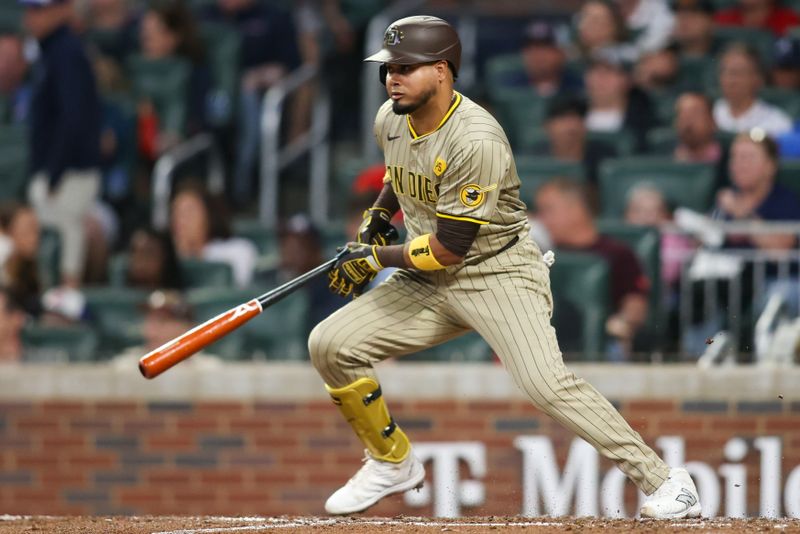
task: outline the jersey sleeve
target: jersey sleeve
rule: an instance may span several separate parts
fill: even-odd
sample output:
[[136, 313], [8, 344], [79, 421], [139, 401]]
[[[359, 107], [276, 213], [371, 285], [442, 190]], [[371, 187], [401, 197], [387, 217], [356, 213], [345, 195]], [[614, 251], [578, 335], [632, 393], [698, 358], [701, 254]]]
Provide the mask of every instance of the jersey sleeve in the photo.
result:
[[[481, 140], [469, 143], [456, 152], [451, 168], [447, 168], [442, 179], [437, 205], [437, 217], [447, 219], [471, 222], [479, 224], [488, 224], [496, 207], [502, 186], [502, 181], [507, 174], [511, 161], [511, 154], [508, 146], [500, 142], [492, 140]], [[442, 165], [448, 165], [443, 160]]]
[[381, 106], [376, 114], [373, 129], [373, 131], [377, 144], [382, 152], [384, 148], [383, 144], [385, 136], [384, 132], [386, 123], [387, 112], [387, 104], [391, 105], [391, 101], [388, 101]]

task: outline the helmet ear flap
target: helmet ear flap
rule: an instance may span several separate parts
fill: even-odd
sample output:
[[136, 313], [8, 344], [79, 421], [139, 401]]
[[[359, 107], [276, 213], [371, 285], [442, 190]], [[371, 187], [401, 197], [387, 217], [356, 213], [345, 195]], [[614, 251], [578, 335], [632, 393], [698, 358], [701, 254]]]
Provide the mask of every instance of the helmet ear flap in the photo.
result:
[[381, 84], [385, 86], [388, 70], [385, 64], [381, 64], [379, 68], [379, 79]]

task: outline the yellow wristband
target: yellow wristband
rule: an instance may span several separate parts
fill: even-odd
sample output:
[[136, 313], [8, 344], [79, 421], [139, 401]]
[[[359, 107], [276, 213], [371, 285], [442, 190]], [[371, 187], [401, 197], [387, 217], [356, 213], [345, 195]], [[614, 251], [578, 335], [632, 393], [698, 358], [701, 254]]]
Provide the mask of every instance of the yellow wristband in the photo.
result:
[[409, 257], [413, 266], [421, 270], [429, 271], [443, 269], [446, 268], [437, 261], [430, 246], [430, 238], [431, 234], [426, 234], [413, 239], [409, 245]]

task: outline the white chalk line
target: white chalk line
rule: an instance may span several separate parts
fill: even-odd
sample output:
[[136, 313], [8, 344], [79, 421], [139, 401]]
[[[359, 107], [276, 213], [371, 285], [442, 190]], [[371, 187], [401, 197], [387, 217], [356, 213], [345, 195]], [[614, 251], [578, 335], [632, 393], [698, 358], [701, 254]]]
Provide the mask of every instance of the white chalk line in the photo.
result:
[[260, 530], [307, 527], [317, 527], [337, 525], [348, 526], [415, 526], [437, 528], [483, 527], [535, 527], [562, 526], [564, 523], [556, 522], [528, 521], [520, 522], [454, 522], [407, 520], [360, 520], [350, 523], [337, 519], [293, 520], [271, 519], [267, 517], [267, 524], [225, 527], [195, 528], [156, 532], [152, 534], [204, 534]]

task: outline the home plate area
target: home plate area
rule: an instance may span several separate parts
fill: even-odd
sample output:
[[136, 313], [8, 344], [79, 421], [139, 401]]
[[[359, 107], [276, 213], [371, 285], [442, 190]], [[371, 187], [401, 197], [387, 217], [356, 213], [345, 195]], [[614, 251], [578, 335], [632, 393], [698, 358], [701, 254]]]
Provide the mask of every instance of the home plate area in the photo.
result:
[[61, 517], [39, 516], [0, 516], [0, 534], [41, 533], [68, 534], [208, 534], [278, 532], [375, 533], [399, 532], [404, 533], [455, 532], [465, 533], [500, 532], [579, 532], [583, 533], [602, 532], [712, 532], [717, 533], [760, 532], [800, 532], [800, 519], [771, 519], [763, 518], [733, 519], [725, 518], [663, 521], [657, 520], [579, 518], [468, 517], [455, 519], [438, 519], [400, 516], [392, 518], [350, 517], [345, 518], [313, 517]]

